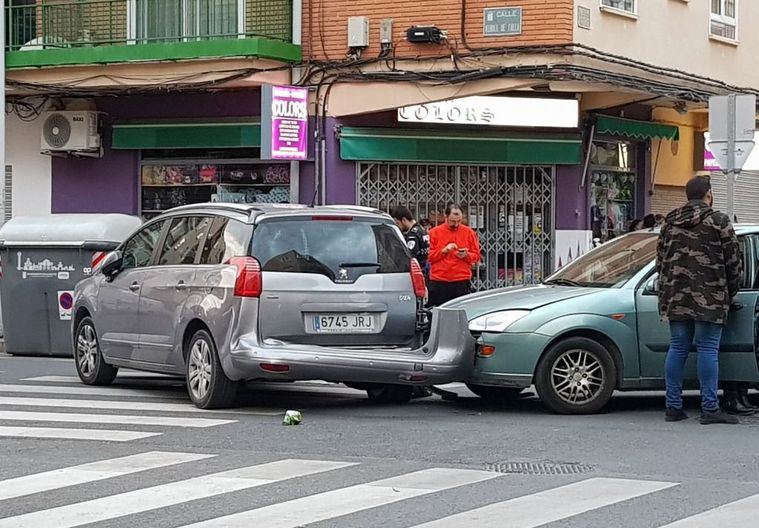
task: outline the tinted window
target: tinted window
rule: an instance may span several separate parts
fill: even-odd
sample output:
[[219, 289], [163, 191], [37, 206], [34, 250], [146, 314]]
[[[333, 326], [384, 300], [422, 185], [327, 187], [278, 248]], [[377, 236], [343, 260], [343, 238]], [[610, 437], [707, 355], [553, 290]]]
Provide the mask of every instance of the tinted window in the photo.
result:
[[405, 243], [394, 226], [374, 221], [310, 220], [295, 219], [263, 222], [255, 229], [252, 246], [252, 253], [261, 263], [264, 271], [270, 271], [324, 274], [334, 280], [351, 282], [361, 275], [376, 273], [409, 273], [410, 257]]
[[150, 264], [153, 252], [161, 234], [165, 221], [160, 221], [146, 227], [140, 231], [126, 243], [123, 249], [123, 261], [122, 268], [125, 269], [148, 266]]
[[216, 218], [213, 223], [206, 239], [201, 260], [201, 264], [220, 264], [226, 261], [233, 256], [246, 256], [247, 238], [248, 229], [246, 225], [240, 222], [223, 218]]
[[193, 217], [176, 218], [172, 220], [158, 261], [158, 265], [178, 265], [194, 263], [204, 236], [213, 219], [209, 217]]

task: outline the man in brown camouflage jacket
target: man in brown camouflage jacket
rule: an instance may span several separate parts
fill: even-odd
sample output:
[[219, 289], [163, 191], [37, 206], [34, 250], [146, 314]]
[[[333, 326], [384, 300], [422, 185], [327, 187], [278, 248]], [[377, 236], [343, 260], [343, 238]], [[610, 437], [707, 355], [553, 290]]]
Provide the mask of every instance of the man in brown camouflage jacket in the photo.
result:
[[718, 353], [722, 332], [727, 320], [732, 300], [738, 291], [742, 275], [742, 258], [739, 243], [732, 226], [729, 217], [712, 209], [713, 198], [709, 178], [695, 177], [686, 186], [687, 204], [668, 215], [660, 235], [657, 253], [657, 270], [659, 274], [659, 303], [661, 315], [669, 320], [671, 342], [666, 361], [666, 421], [678, 421], [688, 418], [682, 409], [682, 388], [684, 367], [694, 340], [698, 353], [698, 374], [701, 391], [701, 424], [738, 423], [737, 419], [724, 413], [720, 408], [717, 394], [719, 373]]

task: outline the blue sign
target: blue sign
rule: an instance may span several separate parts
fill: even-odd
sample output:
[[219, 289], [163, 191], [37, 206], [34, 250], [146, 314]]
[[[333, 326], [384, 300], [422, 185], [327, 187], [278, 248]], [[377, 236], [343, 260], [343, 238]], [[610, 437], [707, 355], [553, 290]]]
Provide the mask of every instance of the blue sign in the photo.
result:
[[507, 36], [520, 35], [522, 32], [522, 7], [505, 7], [501, 8], [484, 8], [484, 18], [483, 33], [485, 37], [498, 36]]

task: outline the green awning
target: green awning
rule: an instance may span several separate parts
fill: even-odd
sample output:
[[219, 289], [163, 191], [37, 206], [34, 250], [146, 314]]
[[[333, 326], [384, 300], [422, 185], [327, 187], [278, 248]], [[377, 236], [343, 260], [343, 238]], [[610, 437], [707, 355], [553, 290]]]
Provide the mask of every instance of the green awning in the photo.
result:
[[658, 139], [679, 140], [679, 128], [675, 126], [657, 123], [619, 118], [610, 116], [598, 115], [596, 123], [596, 134], [607, 134], [640, 140], [651, 139]]
[[554, 135], [546, 136], [541, 134], [523, 135], [514, 134], [500, 135], [478, 131], [440, 131], [421, 129], [399, 129], [343, 127], [340, 132], [340, 157], [345, 160], [370, 161], [448, 162], [463, 163], [554, 164], [580, 164], [582, 159], [582, 143], [579, 135]]
[[246, 123], [205, 123], [143, 124], [122, 124], [114, 125], [112, 149], [162, 149], [173, 148], [177, 149], [202, 148], [253, 148], [260, 147], [261, 137], [260, 123], [256, 122]]

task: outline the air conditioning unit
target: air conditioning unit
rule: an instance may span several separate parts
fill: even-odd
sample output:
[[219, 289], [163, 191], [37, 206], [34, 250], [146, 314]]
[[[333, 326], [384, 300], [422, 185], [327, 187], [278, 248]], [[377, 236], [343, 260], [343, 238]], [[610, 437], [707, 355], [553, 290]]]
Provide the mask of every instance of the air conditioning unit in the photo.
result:
[[98, 113], [94, 111], [51, 111], [44, 115], [41, 138], [41, 151], [45, 153], [95, 153], [100, 151], [101, 145], [101, 140], [98, 128]]

